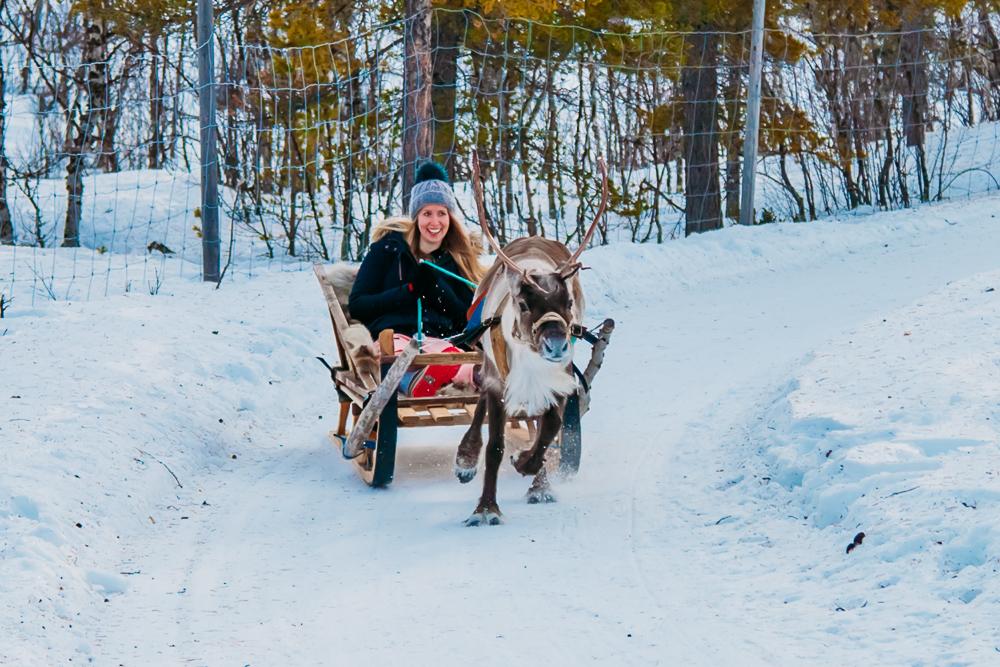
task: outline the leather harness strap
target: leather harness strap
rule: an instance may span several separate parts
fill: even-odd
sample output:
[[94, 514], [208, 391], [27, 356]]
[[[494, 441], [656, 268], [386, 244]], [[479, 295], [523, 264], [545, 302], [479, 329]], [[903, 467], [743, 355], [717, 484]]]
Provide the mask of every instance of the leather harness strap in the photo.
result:
[[532, 326], [532, 335], [535, 336], [540, 328], [546, 323], [553, 322], [561, 324], [569, 330], [569, 325], [563, 317], [555, 313], [550, 311], [537, 320]]
[[491, 319], [490, 330], [490, 339], [493, 349], [493, 356], [502, 381], [506, 381], [510, 370], [507, 346], [503, 334], [502, 329], [499, 325], [501, 321], [501, 314], [510, 298], [509, 292], [500, 302], [494, 315]]

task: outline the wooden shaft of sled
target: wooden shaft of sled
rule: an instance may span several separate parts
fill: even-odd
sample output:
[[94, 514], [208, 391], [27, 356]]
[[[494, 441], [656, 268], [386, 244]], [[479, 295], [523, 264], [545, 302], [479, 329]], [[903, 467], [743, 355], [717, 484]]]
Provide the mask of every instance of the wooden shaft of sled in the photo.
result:
[[615, 327], [614, 321], [609, 318], [604, 321], [596, 335], [598, 339], [593, 348], [591, 358], [583, 374], [588, 386], [590, 386], [594, 378], [601, 367], [604, 358], [605, 350]]
[[[415, 357], [410, 364], [410, 368], [415, 368], [433, 365], [451, 366], [469, 363], [474, 364], [478, 364], [482, 362], [482, 354], [478, 352], [464, 352], [462, 353], [430, 353], [420, 354]], [[399, 358], [389, 354], [389, 356], [383, 356], [381, 360], [384, 364]]]
[[[405, 348], [395, 360], [383, 379], [358, 417], [347, 439], [345, 450], [349, 457], [357, 454], [381, 415], [383, 409], [395, 393], [414, 356], [417, 352], [417, 344], [416, 340], [410, 340]], [[392, 415], [393, 420], [397, 417]]]

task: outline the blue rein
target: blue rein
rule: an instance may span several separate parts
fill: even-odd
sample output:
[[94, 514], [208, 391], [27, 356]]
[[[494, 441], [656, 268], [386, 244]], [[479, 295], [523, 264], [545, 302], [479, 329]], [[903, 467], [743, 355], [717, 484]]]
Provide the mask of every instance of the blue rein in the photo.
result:
[[426, 264], [438, 271], [446, 275], [458, 280], [475, 289], [479, 287], [477, 284], [461, 276], [435, 264], [427, 260], [420, 260], [420, 263]]
[[[434, 269], [452, 278], [460, 281], [471, 287], [475, 290], [479, 285], [457, 274], [437, 265], [430, 261], [421, 259], [419, 262], [428, 265]], [[417, 309], [417, 331], [415, 337], [418, 343], [418, 350], [422, 351], [422, 344], [424, 340], [422, 312], [422, 298], [418, 298]]]

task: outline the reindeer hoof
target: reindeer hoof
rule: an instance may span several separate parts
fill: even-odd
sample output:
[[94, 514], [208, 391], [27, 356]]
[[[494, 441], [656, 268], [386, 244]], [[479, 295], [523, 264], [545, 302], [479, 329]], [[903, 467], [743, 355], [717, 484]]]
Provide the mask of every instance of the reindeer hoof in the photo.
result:
[[529, 489], [526, 495], [527, 503], [529, 504], [552, 503], [558, 501], [551, 491], [544, 489]]
[[533, 458], [529, 450], [521, 452], [516, 458], [511, 457], [511, 461], [515, 469], [524, 476], [532, 475], [536, 475], [542, 467], [544, 460], [543, 458]]
[[493, 526], [503, 524], [502, 516], [499, 511], [482, 510], [474, 513], [465, 521], [465, 526], [470, 527], [484, 525], [488, 525]]
[[473, 480], [476, 475], [477, 470], [476, 467], [463, 467], [457, 464], [454, 467], [454, 473], [460, 482], [464, 484]]

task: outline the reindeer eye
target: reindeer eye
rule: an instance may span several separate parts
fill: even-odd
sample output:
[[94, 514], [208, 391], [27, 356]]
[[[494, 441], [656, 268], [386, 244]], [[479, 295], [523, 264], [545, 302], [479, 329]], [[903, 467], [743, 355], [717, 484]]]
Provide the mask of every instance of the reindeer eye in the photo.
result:
[[529, 309], [527, 303], [524, 301], [518, 301], [518, 306], [521, 312], [528, 312]]

